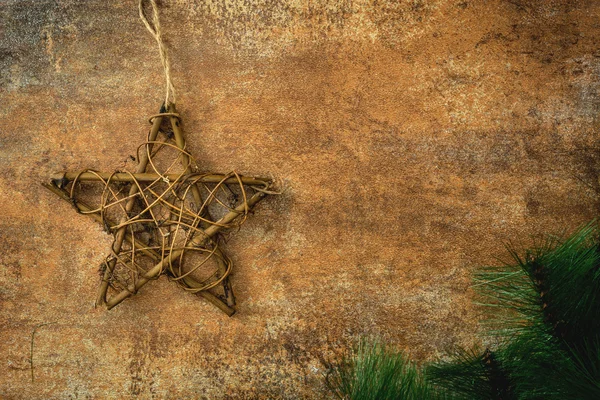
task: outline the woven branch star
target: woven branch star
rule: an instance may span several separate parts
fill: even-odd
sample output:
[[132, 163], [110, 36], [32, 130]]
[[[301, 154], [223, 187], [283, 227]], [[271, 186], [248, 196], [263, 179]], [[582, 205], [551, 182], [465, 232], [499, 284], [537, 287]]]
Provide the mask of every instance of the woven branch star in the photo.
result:
[[[106, 305], [109, 310], [137, 292], [147, 283], [165, 274], [186, 290], [200, 295], [229, 315], [235, 314], [235, 299], [229, 279], [233, 264], [219, 247], [218, 235], [222, 230], [240, 226], [246, 219], [253, 206], [271, 192], [272, 179], [243, 177], [234, 172], [227, 174], [203, 174], [196, 172], [196, 165], [186, 148], [179, 116], [173, 104], [166, 109], [162, 107], [160, 113], [150, 118], [151, 127], [147, 141], [138, 147], [137, 156], [138, 164], [135, 172], [118, 172], [106, 173], [90, 170], [62, 173], [54, 177], [51, 184], [43, 185], [74, 206], [79, 213], [86, 214], [103, 224], [104, 228], [115, 236], [110, 253], [100, 268], [101, 280], [96, 301], [96, 305]], [[89, 189], [88, 197], [100, 196], [100, 206], [89, 206], [84, 189]]]

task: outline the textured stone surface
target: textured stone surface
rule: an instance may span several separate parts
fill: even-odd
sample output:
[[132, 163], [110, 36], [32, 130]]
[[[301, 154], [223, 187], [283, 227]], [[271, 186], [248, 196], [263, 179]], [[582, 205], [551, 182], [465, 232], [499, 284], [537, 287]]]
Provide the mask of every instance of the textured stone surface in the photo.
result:
[[[250, 175], [270, 174], [283, 180], [284, 195], [264, 201], [246, 225], [224, 246], [237, 265], [232, 279], [239, 303], [237, 315], [229, 319], [210, 305], [161, 278], [112, 311], [93, 308], [98, 268], [112, 241], [94, 222], [80, 215], [39, 186], [53, 172], [91, 167], [105, 171], [132, 166], [127, 160], [147, 133], [147, 117], [156, 112], [163, 96], [163, 81], [155, 44], [139, 20], [135, 2], [1, 0], [0, 5], [1, 34], [0, 218], [0, 395], [6, 398], [326, 398], [321, 359], [333, 358], [361, 335], [380, 335], [421, 361], [437, 357], [453, 346], [476, 342], [477, 317], [468, 288], [470, 275], [476, 266], [507, 256], [502, 243], [510, 240], [527, 245], [538, 233], [570, 230], [594, 217], [600, 209], [598, 130], [600, 55], [600, 3], [592, 1], [270, 1], [165, 1], [160, 11], [173, 62], [173, 75], [190, 150], [207, 170], [236, 171]], [[31, 333], [37, 325], [51, 322], [36, 331], [34, 352], [35, 382], [31, 382], [30, 359]]]

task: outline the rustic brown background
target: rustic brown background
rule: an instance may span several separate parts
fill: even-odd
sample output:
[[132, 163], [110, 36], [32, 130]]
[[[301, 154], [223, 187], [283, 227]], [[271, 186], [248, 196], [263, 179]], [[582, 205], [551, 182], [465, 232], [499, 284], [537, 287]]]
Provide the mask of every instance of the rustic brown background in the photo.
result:
[[[264, 200], [250, 220], [225, 246], [236, 264], [233, 282], [239, 303], [237, 315], [230, 319], [210, 305], [161, 278], [112, 311], [93, 308], [99, 266], [112, 241], [98, 226], [43, 189], [40, 184], [53, 172], [91, 167], [108, 171], [133, 165], [127, 159], [148, 132], [147, 117], [156, 112], [163, 96], [163, 80], [156, 46], [139, 20], [135, 1], [1, 0], [0, 5], [1, 35], [0, 218], [0, 394], [7, 398], [301, 398], [326, 398], [321, 358], [332, 359], [363, 334], [383, 337], [420, 360], [435, 359], [452, 347], [476, 342], [477, 317], [468, 288], [471, 271], [506, 255], [504, 242], [530, 243], [534, 234], [571, 230], [600, 211], [598, 138], [600, 99], [600, 3], [593, 1], [508, 0], [482, 1], [313, 1], [167, 0], [161, 7], [163, 26], [173, 60], [173, 75], [190, 149], [206, 170], [273, 176], [281, 180], [285, 194]], [[35, 382], [30, 382], [30, 343], [35, 325], [52, 322], [35, 334]]]

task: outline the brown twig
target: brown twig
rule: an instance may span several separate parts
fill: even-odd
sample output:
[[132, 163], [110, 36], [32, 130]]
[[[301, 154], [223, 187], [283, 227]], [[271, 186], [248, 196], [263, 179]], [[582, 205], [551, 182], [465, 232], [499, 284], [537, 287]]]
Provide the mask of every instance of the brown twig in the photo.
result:
[[[178, 116], [175, 104], [172, 104], [168, 107], [168, 111], [174, 115], [170, 115], [170, 120], [177, 146], [183, 151], [185, 151], [186, 143], [180, 125], [180, 119]], [[232, 306], [235, 304], [235, 300], [230, 282], [227, 276], [228, 274], [227, 269], [223, 262], [218, 262], [220, 274], [223, 276], [222, 286], [228, 306]], [[208, 213], [208, 209], [200, 206], [203, 204], [201, 195], [196, 180], [191, 187], [193, 197], [197, 209], [202, 209], [203, 213], [200, 215], [205, 219], [196, 219], [197, 223], [203, 223], [205, 229], [207, 225], [205, 221]], [[190, 157], [184, 152], [181, 153], [182, 163], [186, 174], [191, 173], [190, 162]], [[182, 266], [182, 260], [180, 260], [179, 265]]]
[[[150, 132], [147, 147], [147, 152], [142, 154], [139, 158], [139, 162], [137, 167], [136, 172], [143, 173], [146, 169], [149, 159], [148, 155], [152, 149], [152, 144], [156, 139], [162, 121], [162, 117], [154, 119]], [[102, 281], [98, 290], [98, 294], [96, 302], [97, 305], [102, 305], [106, 303], [106, 296], [109, 284], [109, 279], [113, 272], [116, 262], [116, 258], [112, 258], [108, 263]], [[115, 234], [115, 238], [112, 246], [112, 250], [116, 256], [120, 252], [127, 228], [122, 226]], [[125, 206], [125, 210], [126, 214], [132, 210], [135, 203], [135, 196], [138, 192], [138, 186], [132, 185], [129, 191], [129, 198]], [[122, 218], [121, 223], [127, 219], [126, 215]]]
[[[69, 182], [76, 180], [80, 182], [103, 182], [103, 181], [132, 183], [136, 182], [141, 183], [153, 183], [163, 181], [173, 182], [177, 181], [182, 183], [190, 181], [198, 183], [203, 183], [214, 184], [218, 183], [229, 184], [238, 184], [239, 180], [231, 174], [226, 175], [218, 174], [205, 174], [193, 173], [184, 175], [178, 174], [169, 174], [161, 175], [154, 173], [134, 173], [118, 172], [114, 173], [94, 172], [66, 172], [53, 175], [52, 179], [59, 186], [63, 187]], [[264, 187], [268, 186], [272, 183], [271, 179], [258, 177], [245, 177], [240, 177], [241, 182], [245, 185], [251, 186]]]

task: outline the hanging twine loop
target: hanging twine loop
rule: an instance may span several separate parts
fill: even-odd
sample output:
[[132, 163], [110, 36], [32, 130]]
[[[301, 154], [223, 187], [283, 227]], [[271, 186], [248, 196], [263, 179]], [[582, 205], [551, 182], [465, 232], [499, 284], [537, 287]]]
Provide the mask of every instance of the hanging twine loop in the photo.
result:
[[152, 11], [151, 22], [148, 18], [144, 10], [144, 0], [139, 0], [139, 14], [142, 21], [148, 30], [157, 42], [158, 44], [161, 61], [164, 71], [166, 83], [165, 108], [172, 104], [175, 104], [175, 90], [172, 82], [170, 62], [168, 55], [167, 49], [163, 41], [157, 5], [155, 0], [149, 0]]

